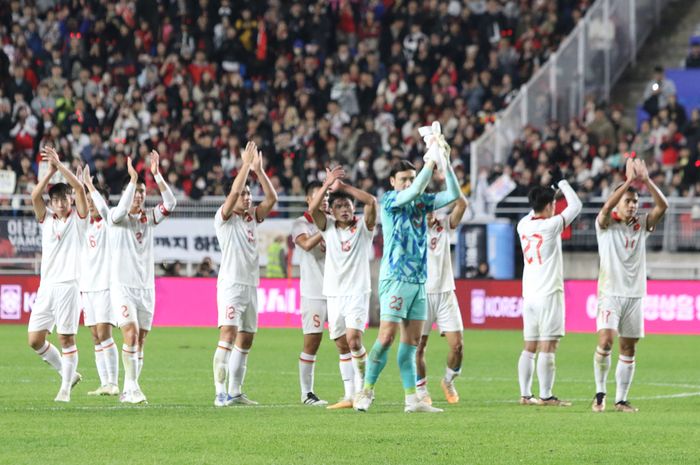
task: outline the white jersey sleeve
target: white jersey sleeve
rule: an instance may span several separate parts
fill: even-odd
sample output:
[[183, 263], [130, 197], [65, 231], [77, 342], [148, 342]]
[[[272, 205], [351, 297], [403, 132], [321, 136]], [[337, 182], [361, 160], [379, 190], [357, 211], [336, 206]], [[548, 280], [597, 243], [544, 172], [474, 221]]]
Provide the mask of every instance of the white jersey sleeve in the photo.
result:
[[558, 291], [563, 291], [563, 265], [561, 237], [565, 224], [565, 220], [561, 215], [545, 218], [529, 214], [518, 223], [517, 230], [521, 245], [524, 263], [522, 286], [523, 299], [529, 299], [546, 296]]
[[51, 210], [47, 207], [44, 219], [40, 223], [42, 237], [41, 284], [54, 284], [79, 280], [80, 260], [86, 226], [86, 218], [81, 218], [76, 209], [71, 209], [66, 219], [61, 219]]
[[[299, 253], [300, 279], [300, 289], [302, 297], [314, 299], [320, 299], [325, 298], [322, 291], [323, 279], [323, 272], [325, 264], [326, 248], [324, 239], [318, 245], [309, 251], [307, 251], [296, 245], [294, 253]], [[292, 231], [292, 236], [293, 240], [304, 234], [310, 237], [320, 232], [307, 211], [303, 216], [296, 219], [293, 224]]]
[[440, 220], [436, 225], [428, 228], [427, 272], [426, 293], [439, 293], [448, 292], [454, 290], [455, 286], [450, 249], [450, 238], [449, 217]]
[[241, 215], [234, 213], [228, 218], [223, 218], [222, 207], [216, 211], [214, 223], [216, 235], [220, 246], [222, 259], [217, 281], [218, 285], [242, 284], [252, 286], [259, 286], [259, 255], [257, 247], [257, 224], [255, 208]]
[[352, 225], [347, 228], [338, 228], [334, 218], [328, 216], [326, 227], [322, 234], [326, 244], [326, 257], [324, 271], [323, 294], [330, 297], [360, 295], [371, 292], [370, 267], [371, 250], [373, 233], [367, 227], [363, 218], [354, 218]]
[[598, 295], [613, 296], [632, 298], [640, 298], [646, 295], [646, 239], [649, 234], [647, 230], [647, 214], [633, 218], [627, 223], [622, 222], [614, 211], [608, 228], [602, 228], [596, 220], [596, 232], [600, 263], [598, 283]]

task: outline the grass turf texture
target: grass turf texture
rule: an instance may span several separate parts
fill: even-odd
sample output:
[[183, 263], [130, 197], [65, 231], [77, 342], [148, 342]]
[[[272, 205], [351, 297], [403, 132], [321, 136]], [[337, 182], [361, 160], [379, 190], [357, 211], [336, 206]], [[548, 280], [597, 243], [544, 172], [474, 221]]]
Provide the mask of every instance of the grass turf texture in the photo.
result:
[[[522, 344], [519, 332], [476, 331], [465, 333], [465, 363], [457, 384], [462, 400], [458, 405], [446, 405], [438, 381], [444, 370], [445, 343], [434, 332], [428, 354], [429, 386], [435, 405], [446, 409], [444, 414], [403, 414], [403, 394], [398, 375], [395, 347], [376, 388], [376, 401], [368, 413], [329, 410], [300, 404], [297, 365], [302, 333], [296, 330], [264, 330], [259, 333], [248, 363], [245, 391], [262, 405], [254, 407], [213, 408], [212, 358], [217, 338], [216, 329], [158, 328], [149, 336], [141, 385], [149, 400], [148, 406], [123, 406], [114, 398], [89, 398], [86, 393], [99, 385], [88, 331], [82, 328], [79, 336], [80, 370], [85, 380], [74, 389], [70, 405], [52, 402], [60, 384], [57, 374], [45, 364], [26, 345], [26, 327], [0, 325], [0, 464], [9, 464], [295, 464], [441, 464], [474, 463], [593, 464], [700, 463], [700, 365], [697, 361], [700, 338], [685, 336], [651, 336], [641, 342], [631, 400], [641, 411], [637, 414], [614, 413], [610, 398], [606, 414], [592, 414], [589, 401], [594, 393], [592, 363], [595, 336], [571, 334], [564, 339], [557, 357], [556, 395], [575, 401], [572, 408], [518, 406], [517, 363]], [[342, 394], [335, 349], [326, 337], [319, 353], [316, 371], [316, 393], [332, 403]], [[377, 331], [369, 330], [364, 344], [370, 348]], [[614, 384], [609, 382], [609, 395], [614, 398]], [[609, 380], [614, 380], [614, 363]]]

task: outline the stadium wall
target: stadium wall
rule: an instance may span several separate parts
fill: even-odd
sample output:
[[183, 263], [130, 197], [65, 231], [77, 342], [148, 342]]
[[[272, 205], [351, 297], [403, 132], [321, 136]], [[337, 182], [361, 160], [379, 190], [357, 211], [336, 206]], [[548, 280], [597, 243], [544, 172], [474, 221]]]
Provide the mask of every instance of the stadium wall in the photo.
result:
[[[456, 280], [456, 290], [465, 327], [469, 329], [522, 329], [521, 315], [522, 311], [521, 282], [516, 280]], [[154, 326], [214, 327], [216, 323], [216, 278], [156, 278], [156, 307]], [[700, 334], [700, 286], [697, 281], [671, 281], [649, 280], [648, 294], [644, 301], [646, 334]], [[262, 279], [258, 292], [259, 324], [260, 328], [300, 328], [300, 310], [299, 279], [285, 279]], [[40, 281], [38, 276], [0, 276], [0, 324], [27, 324]], [[566, 330], [571, 332], [595, 333], [595, 318], [597, 306], [596, 282], [592, 280], [571, 280], [565, 282]]]

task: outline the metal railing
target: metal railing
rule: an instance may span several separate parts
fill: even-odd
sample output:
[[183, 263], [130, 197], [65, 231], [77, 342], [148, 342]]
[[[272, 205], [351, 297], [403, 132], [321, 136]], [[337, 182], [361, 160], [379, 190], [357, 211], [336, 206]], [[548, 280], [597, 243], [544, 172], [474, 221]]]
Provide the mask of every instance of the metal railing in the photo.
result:
[[634, 64], [637, 52], [660, 19], [662, 9], [671, 0], [597, 0], [546, 63], [521, 87], [517, 96], [497, 117], [496, 122], [471, 144], [471, 181], [475, 186], [481, 170], [490, 168], [495, 163], [505, 163], [513, 143], [520, 137], [522, 129], [528, 125], [541, 128], [553, 120], [565, 124], [582, 114], [586, 97], [593, 97], [596, 101], [609, 99], [612, 87], [630, 63]]

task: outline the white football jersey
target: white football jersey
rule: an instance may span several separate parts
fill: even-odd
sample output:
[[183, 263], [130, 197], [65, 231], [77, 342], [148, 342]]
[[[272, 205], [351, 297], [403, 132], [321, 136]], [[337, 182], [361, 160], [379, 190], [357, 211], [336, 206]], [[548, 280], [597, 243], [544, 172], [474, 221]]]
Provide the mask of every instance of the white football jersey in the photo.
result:
[[596, 232], [600, 263], [598, 286], [598, 295], [640, 298], [645, 296], [647, 279], [646, 270], [646, 239], [649, 234], [647, 230], [647, 215], [645, 214], [633, 218], [626, 224], [622, 222], [614, 211], [608, 228], [602, 229], [596, 219]]
[[222, 206], [216, 211], [214, 225], [221, 252], [221, 264], [219, 270], [217, 285], [239, 284], [253, 286], [259, 286], [259, 255], [257, 245], [257, 231], [256, 208], [252, 209], [250, 213], [239, 215], [234, 212], [229, 219], [224, 219], [222, 215]]
[[[320, 299], [324, 298], [322, 290], [324, 265], [326, 253], [326, 248], [325, 241], [321, 240], [319, 244], [308, 252], [297, 245], [294, 252], [299, 254], [300, 278], [300, 288], [301, 296], [313, 299]], [[310, 214], [306, 211], [304, 215], [296, 219], [293, 224], [292, 231], [292, 237], [295, 241], [299, 235], [305, 234], [310, 237], [318, 233], [319, 231]]]
[[165, 219], [170, 214], [161, 203], [154, 208], [134, 214], [127, 214], [118, 224], [113, 221], [114, 207], [110, 211], [109, 243], [112, 253], [111, 258], [110, 277], [111, 283], [138, 289], [154, 289], [155, 285], [154, 244], [154, 236], [153, 229]]
[[455, 290], [455, 286], [450, 249], [450, 238], [449, 217], [440, 220], [433, 226], [428, 228], [427, 272], [426, 293], [441, 293]]
[[85, 229], [83, 245], [81, 256], [81, 268], [80, 273], [79, 288], [81, 292], [91, 292], [109, 289], [110, 281], [110, 251], [108, 237], [108, 222], [101, 218], [97, 220], [90, 218]]
[[565, 226], [565, 221], [562, 215], [555, 215], [549, 218], [544, 218], [530, 213], [518, 223], [517, 230], [523, 253], [524, 264], [522, 284], [522, 294], [524, 299], [543, 297], [558, 291], [563, 291], [563, 273], [561, 235]]
[[79, 268], [83, 237], [87, 222], [87, 218], [81, 218], [75, 209], [71, 209], [66, 219], [61, 219], [51, 210], [47, 206], [44, 220], [39, 222], [42, 236], [41, 284], [54, 284], [79, 280]]
[[324, 269], [323, 294], [330, 297], [360, 295], [371, 292], [370, 271], [370, 262], [373, 232], [368, 229], [363, 218], [354, 218], [352, 225], [347, 228], [337, 228], [335, 218], [328, 216], [326, 228], [322, 233], [326, 246], [326, 257]]

